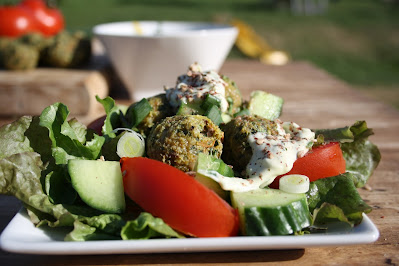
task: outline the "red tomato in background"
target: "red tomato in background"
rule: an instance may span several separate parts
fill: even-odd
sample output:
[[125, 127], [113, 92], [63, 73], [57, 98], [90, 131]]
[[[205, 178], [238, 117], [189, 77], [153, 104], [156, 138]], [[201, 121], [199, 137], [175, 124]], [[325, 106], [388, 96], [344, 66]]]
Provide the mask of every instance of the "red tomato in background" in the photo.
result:
[[335, 176], [346, 172], [346, 163], [341, 150], [339, 143], [335, 142], [314, 148], [303, 157], [296, 160], [294, 164], [292, 169], [287, 173], [283, 175], [277, 177], [268, 187], [279, 189], [279, 180], [282, 176], [286, 175], [295, 174], [300, 174], [305, 175], [309, 177], [310, 182], [323, 178]]
[[142, 157], [137, 157], [133, 158], [122, 158], [121, 160], [125, 193], [135, 202], [146, 211], [154, 215], [163, 219], [168, 225], [177, 230], [186, 234], [198, 237], [223, 237], [234, 236], [238, 234], [239, 223], [237, 213], [229, 204], [212, 191], [197, 181], [192, 177], [174, 167], [158, 161]]
[[37, 32], [38, 30], [36, 22], [31, 12], [25, 9], [18, 6], [0, 6], [0, 36], [13, 37], [18, 37], [31, 32]]
[[37, 22], [37, 26], [41, 33], [46, 36], [50, 36], [54, 35], [58, 33], [64, 29], [64, 18], [62, 14], [58, 9], [52, 8], [48, 8], [46, 4], [43, 0], [25, 0], [20, 3], [20, 7], [24, 7], [32, 11], [35, 18]]

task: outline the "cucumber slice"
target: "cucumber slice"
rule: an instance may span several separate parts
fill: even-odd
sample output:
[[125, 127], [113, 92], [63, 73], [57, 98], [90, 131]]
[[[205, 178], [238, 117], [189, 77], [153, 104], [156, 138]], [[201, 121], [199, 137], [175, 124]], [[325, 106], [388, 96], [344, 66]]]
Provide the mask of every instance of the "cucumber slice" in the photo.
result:
[[82, 200], [91, 207], [108, 213], [122, 213], [125, 209], [125, 200], [123, 183], [120, 165], [120, 163], [115, 161], [85, 160], [73, 159], [68, 161], [68, 170], [70, 175], [73, 188], [76, 190]]
[[283, 98], [277, 96], [263, 91], [255, 91], [251, 93], [250, 99], [248, 104], [248, 108], [251, 114], [260, 116], [270, 120], [274, 120], [280, 117], [282, 112], [283, 104], [284, 103]]
[[197, 158], [197, 162], [195, 167], [194, 170], [197, 171], [201, 170], [208, 171], [213, 170], [224, 176], [230, 177], [234, 177], [234, 172], [231, 167], [230, 167], [226, 164], [220, 159], [213, 156], [202, 153], [199, 153]]
[[297, 194], [287, 193], [280, 190], [270, 189], [259, 189], [246, 192], [231, 192], [231, 200], [233, 207], [238, 209], [242, 235], [255, 236], [286, 235], [295, 233], [312, 224], [305, 194]]
[[228, 199], [229, 193], [221, 188], [220, 184], [208, 176], [211, 175], [210, 171], [215, 171], [224, 176], [230, 177], [234, 177], [234, 173], [231, 167], [226, 164], [220, 159], [213, 156], [202, 153], [199, 152], [196, 165], [194, 170], [196, 171], [195, 179], [216, 193], [222, 198], [226, 200]]
[[309, 184], [310, 182], [308, 177], [304, 175], [294, 174], [290, 175], [288, 175], [284, 176], [279, 179], [279, 189], [288, 193], [306, 193], [309, 189]]
[[201, 173], [197, 172], [196, 173], [194, 178], [199, 182], [216, 193], [218, 196], [227, 201], [229, 197], [229, 192], [222, 189], [218, 182], [207, 176], [207, 174], [202, 172]]

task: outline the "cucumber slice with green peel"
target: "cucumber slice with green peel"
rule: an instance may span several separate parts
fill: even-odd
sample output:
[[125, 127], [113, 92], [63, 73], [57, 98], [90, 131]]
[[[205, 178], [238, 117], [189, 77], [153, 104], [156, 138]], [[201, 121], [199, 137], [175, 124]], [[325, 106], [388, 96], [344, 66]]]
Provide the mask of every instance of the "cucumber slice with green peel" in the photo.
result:
[[201, 170], [208, 171], [213, 170], [224, 176], [230, 177], [234, 177], [234, 172], [231, 167], [226, 164], [220, 159], [213, 156], [202, 153], [199, 153], [197, 158], [197, 162], [195, 167], [194, 170], [197, 171]]
[[248, 109], [252, 115], [258, 115], [262, 117], [270, 120], [274, 120], [280, 117], [282, 110], [284, 101], [281, 97], [262, 91], [255, 91], [251, 93], [250, 99], [248, 103]]
[[107, 213], [122, 213], [125, 209], [125, 200], [123, 182], [121, 170], [119, 162], [113, 161], [89, 160], [72, 159], [68, 161], [68, 171], [70, 175], [73, 188], [75, 189], [82, 200], [91, 207]]
[[231, 167], [226, 164], [220, 159], [213, 156], [202, 153], [198, 153], [197, 162], [194, 170], [196, 173], [195, 179], [219, 195], [223, 199], [227, 200], [229, 196], [229, 192], [226, 191], [221, 188], [220, 184], [210, 177], [213, 174], [209, 171], [215, 171], [224, 176], [230, 177], [234, 177], [234, 173]]
[[222, 189], [219, 183], [214, 180], [208, 176], [204, 173], [199, 173], [197, 171], [194, 178], [199, 182], [216, 193], [218, 196], [225, 200], [228, 200], [229, 196], [229, 192]]
[[287, 193], [280, 190], [272, 189], [258, 189], [246, 192], [231, 192], [231, 200], [233, 207], [238, 209], [241, 231], [242, 235], [255, 236], [288, 235], [297, 232], [311, 225], [311, 218], [305, 194], [297, 194]]

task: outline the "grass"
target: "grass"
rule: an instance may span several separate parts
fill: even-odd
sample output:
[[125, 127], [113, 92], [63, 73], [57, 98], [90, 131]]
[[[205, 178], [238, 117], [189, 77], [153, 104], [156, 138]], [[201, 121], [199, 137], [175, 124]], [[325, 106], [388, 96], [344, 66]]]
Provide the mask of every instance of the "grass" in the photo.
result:
[[[327, 12], [323, 14], [309, 16], [292, 14], [289, 9], [287, 0], [183, 0], [100, 0], [92, 1], [70, 0], [60, 0], [59, 5], [65, 16], [68, 29], [74, 30], [81, 29], [88, 31], [96, 24], [114, 21], [133, 20], [164, 20], [227, 21], [232, 18], [238, 18], [249, 24], [275, 48], [287, 51], [294, 60], [307, 60], [311, 62], [350, 84], [390, 103], [399, 108], [399, 5], [397, 0], [386, 1], [380, 0], [331, 0]], [[229, 58], [244, 57], [237, 49], [232, 49]]]

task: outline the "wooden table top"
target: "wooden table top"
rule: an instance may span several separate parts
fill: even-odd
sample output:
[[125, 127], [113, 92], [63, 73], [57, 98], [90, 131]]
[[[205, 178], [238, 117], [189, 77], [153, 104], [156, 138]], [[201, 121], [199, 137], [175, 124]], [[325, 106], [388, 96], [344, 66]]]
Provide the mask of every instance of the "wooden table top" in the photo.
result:
[[[240, 264], [245, 265], [275, 263], [286, 265], [308, 265], [343, 264], [348, 265], [378, 264], [399, 265], [399, 136], [399, 112], [394, 108], [367, 97], [346, 84], [307, 62], [294, 62], [284, 66], [266, 66], [254, 61], [232, 60], [226, 62], [220, 72], [235, 80], [246, 99], [252, 90], [264, 90], [283, 97], [285, 101], [282, 118], [283, 121], [294, 121], [302, 126], [310, 128], [332, 128], [350, 125], [359, 120], [366, 120], [369, 127], [374, 129], [375, 135], [370, 138], [381, 149], [382, 161], [368, 183], [373, 190], [359, 189], [361, 196], [374, 210], [368, 215], [380, 231], [380, 238], [373, 244], [333, 247], [308, 248], [297, 250], [256, 251], [234, 252], [196, 253], [164, 254], [132, 254], [118, 255], [54, 256], [14, 254], [0, 251], [0, 265], [100, 265], [175, 264], [182, 265], [211, 264]], [[5, 196], [0, 196], [0, 230], [2, 231], [21, 206], [18, 200]], [[0, 125], [10, 120], [0, 118]], [[94, 117], [85, 117], [87, 121]]]

